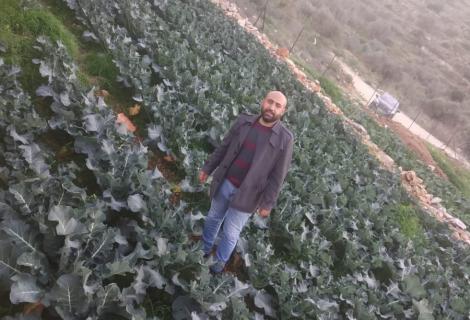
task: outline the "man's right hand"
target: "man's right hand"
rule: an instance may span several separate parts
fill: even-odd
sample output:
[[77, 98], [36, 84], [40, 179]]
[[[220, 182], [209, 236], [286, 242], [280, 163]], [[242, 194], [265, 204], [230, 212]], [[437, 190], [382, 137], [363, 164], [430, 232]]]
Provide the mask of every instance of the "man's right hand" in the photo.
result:
[[205, 172], [201, 170], [199, 173], [199, 180], [201, 184], [205, 183], [208, 177], [208, 174]]

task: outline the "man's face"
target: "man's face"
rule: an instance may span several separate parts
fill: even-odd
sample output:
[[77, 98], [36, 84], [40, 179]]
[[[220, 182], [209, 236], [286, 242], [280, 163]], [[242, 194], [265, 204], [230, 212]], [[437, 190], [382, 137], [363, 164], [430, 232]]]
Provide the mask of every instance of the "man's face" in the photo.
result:
[[275, 122], [281, 118], [286, 110], [286, 105], [287, 101], [285, 97], [282, 93], [278, 92], [270, 92], [261, 103], [261, 115], [263, 120], [267, 123], [271, 123]]

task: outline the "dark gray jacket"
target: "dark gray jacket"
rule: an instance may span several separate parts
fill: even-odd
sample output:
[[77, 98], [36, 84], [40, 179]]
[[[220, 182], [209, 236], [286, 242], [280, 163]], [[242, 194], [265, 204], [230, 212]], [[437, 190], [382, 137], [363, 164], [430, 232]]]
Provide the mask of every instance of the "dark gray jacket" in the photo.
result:
[[[238, 191], [232, 199], [230, 206], [241, 211], [251, 213], [259, 208], [271, 210], [275, 205], [277, 198], [291, 162], [293, 150], [293, 135], [279, 120], [272, 128], [272, 133], [268, 144], [257, 146], [251, 166]], [[238, 154], [247, 135], [251, 127], [258, 119], [260, 115], [255, 115], [241, 114], [238, 118], [225, 137], [222, 142], [209, 157], [202, 169], [205, 172], [209, 175], [217, 168], [214, 174], [210, 190], [210, 195], [212, 199], [224, 180], [227, 172], [234, 159]]]

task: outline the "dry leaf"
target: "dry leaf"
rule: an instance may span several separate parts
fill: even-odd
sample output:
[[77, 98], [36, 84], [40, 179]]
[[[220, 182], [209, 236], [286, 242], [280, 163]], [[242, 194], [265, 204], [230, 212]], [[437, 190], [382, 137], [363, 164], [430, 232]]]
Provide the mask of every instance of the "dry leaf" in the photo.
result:
[[176, 160], [170, 155], [166, 155], [162, 158], [166, 161], [169, 162], [173, 162]]
[[131, 132], [135, 132], [136, 131], [136, 127], [129, 119], [124, 113], [119, 113], [116, 121], [118, 123], [124, 124], [126, 126], [127, 130]]
[[129, 108], [128, 107], [128, 112], [130, 116], [134, 116], [140, 113], [141, 106], [137, 104], [133, 104], [135, 105], [133, 106]]
[[100, 97], [105, 97], [109, 96], [109, 92], [107, 90], [101, 89], [103, 90], [98, 90], [95, 92], [95, 96]]
[[172, 187], [171, 191], [176, 194], [177, 194], [181, 193], [182, 189], [181, 191], [181, 187], [180, 185], [176, 185]]

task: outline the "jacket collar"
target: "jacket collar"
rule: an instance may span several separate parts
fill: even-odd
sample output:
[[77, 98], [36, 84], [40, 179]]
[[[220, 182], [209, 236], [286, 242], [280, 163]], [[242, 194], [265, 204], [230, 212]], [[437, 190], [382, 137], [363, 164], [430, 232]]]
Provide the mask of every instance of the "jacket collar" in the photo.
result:
[[[251, 126], [262, 116], [260, 115], [248, 115], [250, 116], [246, 118], [246, 122], [249, 122]], [[279, 133], [281, 129], [281, 120], [279, 120], [273, 125], [272, 130], [275, 134], [279, 134]]]

